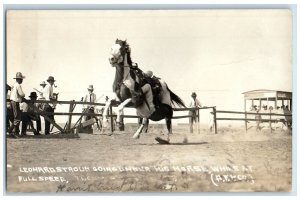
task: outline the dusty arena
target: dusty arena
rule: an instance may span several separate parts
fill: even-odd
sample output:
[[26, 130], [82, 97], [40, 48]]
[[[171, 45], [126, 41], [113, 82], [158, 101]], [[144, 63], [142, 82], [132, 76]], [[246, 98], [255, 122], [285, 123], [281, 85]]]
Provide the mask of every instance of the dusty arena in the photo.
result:
[[173, 126], [173, 134], [169, 145], [160, 145], [153, 139], [157, 136], [165, 137], [165, 126], [150, 126], [149, 133], [143, 133], [138, 140], [132, 139], [132, 135], [136, 127], [126, 127], [126, 131], [121, 133], [117, 132], [110, 136], [106, 134], [79, 134], [79, 138], [39, 138], [29, 137], [16, 139], [12, 138], [7, 138], [7, 192], [133, 192], [236, 192], [248, 192], [252, 191], [263, 192], [281, 191], [286, 192], [291, 191], [292, 163], [292, 135], [289, 131], [278, 130], [271, 132], [267, 128], [257, 133], [254, 129], [247, 132], [241, 128], [220, 128], [217, 135], [201, 128], [200, 133], [187, 133], [188, 126]]

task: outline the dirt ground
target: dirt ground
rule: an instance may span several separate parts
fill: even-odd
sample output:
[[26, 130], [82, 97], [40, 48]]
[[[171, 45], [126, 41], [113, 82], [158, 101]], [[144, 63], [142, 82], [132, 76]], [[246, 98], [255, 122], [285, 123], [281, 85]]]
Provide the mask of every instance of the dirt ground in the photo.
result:
[[67, 138], [52, 139], [38, 138], [7, 138], [7, 192], [124, 192], [231, 192], [257, 191], [261, 192], [282, 191], [287, 192], [291, 191], [292, 163], [292, 136], [288, 131], [276, 130], [271, 133], [268, 129], [257, 132], [253, 130], [246, 132], [242, 129], [230, 128], [220, 128], [217, 135], [206, 130], [200, 130], [200, 134], [196, 133], [191, 134], [187, 132], [188, 128], [183, 126], [174, 126], [170, 145], [160, 145], [153, 139], [157, 136], [166, 137], [164, 127], [150, 127], [149, 132], [141, 135], [140, 139], [136, 140], [132, 138], [134, 128], [129, 128], [123, 133], [117, 132], [111, 136], [99, 134], [79, 134], [80, 138], [71, 139]]

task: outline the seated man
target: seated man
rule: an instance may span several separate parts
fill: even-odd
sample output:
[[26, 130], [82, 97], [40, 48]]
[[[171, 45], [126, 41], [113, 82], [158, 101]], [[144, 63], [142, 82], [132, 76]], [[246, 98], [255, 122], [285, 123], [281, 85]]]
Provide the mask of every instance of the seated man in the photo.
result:
[[29, 105], [31, 105], [35, 106], [39, 108], [39, 104], [33, 102], [36, 100], [37, 100], [37, 96], [36, 92], [31, 92], [30, 97], [29, 95], [30, 99], [27, 103], [25, 103], [22, 115], [22, 129], [21, 131], [22, 135], [26, 135], [26, 131], [28, 123], [31, 123], [32, 120], [36, 121], [36, 126], [37, 130], [34, 130], [34, 135], [42, 135], [40, 134], [41, 128], [41, 122], [40, 115], [35, 112]]

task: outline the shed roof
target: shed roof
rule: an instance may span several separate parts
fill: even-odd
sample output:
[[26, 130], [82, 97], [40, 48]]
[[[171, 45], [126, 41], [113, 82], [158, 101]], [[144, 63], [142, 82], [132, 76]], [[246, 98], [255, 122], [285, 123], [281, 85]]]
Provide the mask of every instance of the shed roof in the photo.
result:
[[254, 90], [248, 91], [243, 93], [245, 99], [251, 99], [256, 100], [260, 99], [265, 100], [291, 100], [292, 98], [292, 92], [284, 91], [280, 91], [265, 89], [257, 89], [259, 90]]

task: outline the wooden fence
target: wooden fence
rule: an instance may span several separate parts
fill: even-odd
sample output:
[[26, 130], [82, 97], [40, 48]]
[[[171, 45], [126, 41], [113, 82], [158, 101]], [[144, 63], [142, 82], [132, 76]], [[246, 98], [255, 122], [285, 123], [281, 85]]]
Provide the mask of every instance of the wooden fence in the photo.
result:
[[[292, 117], [292, 114], [282, 114], [272, 113], [272, 110], [268, 113], [246, 112], [232, 111], [216, 110], [216, 106], [209, 106], [211, 107], [193, 108], [173, 108], [173, 111], [196, 111], [196, 115], [189, 115], [191, 114], [186, 115], [174, 116], [173, 119], [178, 119], [185, 118], [196, 117], [197, 121], [197, 130], [200, 134], [200, 130], [199, 126], [200, 122], [200, 109], [212, 109], [213, 114], [214, 118], [214, 126], [215, 134], [217, 134], [217, 122], [226, 120], [229, 121], [245, 121], [245, 128], [247, 132], [248, 126], [247, 124], [251, 121], [255, 121], [268, 122], [272, 133], [272, 128], [271, 123], [278, 122], [278, 119], [272, 119], [272, 116], [285, 117]], [[87, 113], [81, 112], [79, 113], [73, 112], [77, 104], [78, 105], [88, 105], [101, 106], [105, 106], [105, 103], [94, 103], [78, 101], [53, 101], [41, 100], [37, 100], [34, 102], [39, 103], [65, 104], [69, 105], [69, 112], [56, 112], [52, 113], [41, 111], [37, 107], [29, 105], [36, 113], [41, 115], [62, 133], [69, 133], [73, 132], [73, 130], [77, 128], [78, 120], [72, 127], [72, 116], [90, 116], [103, 117], [102, 113]], [[62, 127], [53, 120], [48, 117], [50, 115], [65, 115], [69, 117], [64, 127]], [[109, 114], [106, 116], [110, 118], [111, 126], [111, 131], [114, 132], [113, 122], [113, 118], [117, 116], [112, 112], [114, 107], [118, 106], [120, 102], [112, 102], [109, 109]], [[222, 114], [220, 113], [224, 114], [243, 115], [244, 117], [235, 118], [233, 117], [217, 117], [217, 114]], [[255, 119], [248, 117], [252, 115], [267, 116], [269, 116], [268, 119]], [[139, 118], [138, 116], [134, 115], [123, 115], [124, 118]], [[291, 123], [293, 120], [285, 120], [285, 122]], [[134, 107], [126, 106], [128, 108], [132, 108]]]
[[[272, 116], [285, 117], [292, 117], [292, 114], [282, 114], [272, 113], [271, 109], [268, 113], [248, 112], [229, 111], [219, 110], [214, 110], [215, 114], [215, 121], [216, 122], [219, 120], [238, 121], [243, 121], [245, 122], [245, 126], [246, 132], [248, 129], [248, 123], [251, 121], [261, 122], [265, 122], [269, 123], [270, 130], [272, 133], [272, 123], [277, 122], [278, 122], [278, 119], [272, 119]], [[217, 113], [221, 113], [232, 114], [236, 115], [238, 114], [240, 115], [244, 115], [244, 118], [219, 118], [217, 117]], [[284, 119], [280, 120], [283, 121], [285, 123], [290, 123], [293, 121], [291, 120]], [[249, 118], [249, 115], [259, 116], [257, 119]], [[268, 119], [263, 119], [261, 116], [268, 116]], [[217, 134], [217, 124], [215, 123], [215, 128]]]
[[[29, 105], [36, 113], [41, 115], [62, 133], [71, 133], [76, 129], [78, 125], [78, 120], [72, 127], [72, 116], [90, 116], [103, 117], [102, 113], [88, 113], [82, 112], [78, 113], [74, 112], [76, 105], [88, 105], [101, 106], [105, 106], [105, 103], [94, 103], [78, 101], [54, 101], [40, 100], [36, 100], [35, 103], [47, 103], [64, 105], [65, 104], [69, 105], [69, 112], [54, 112], [52, 113], [39, 110], [38, 108], [34, 106], [29, 104]], [[197, 119], [198, 126], [197, 127], [198, 130], [200, 119], [200, 115], [199, 110], [202, 109], [208, 109], [212, 108], [216, 114], [215, 107], [205, 107], [203, 108], [173, 108], [174, 111], [196, 111], [196, 116], [194, 115], [188, 115], [174, 116], [173, 119], [179, 119], [183, 118], [196, 117]], [[50, 115], [56, 115], [60, 116], [64, 115], [69, 117], [64, 127], [62, 127], [53, 120], [48, 117]], [[114, 132], [113, 119], [116, 115], [112, 113], [113, 107], [119, 106], [120, 102], [112, 102], [109, 109], [109, 114], [106, 116], [110, 118], [111, 132]], [[138, 116], [134, 115], [123, 115], [124, 118], [139, 118]], [[132, 108], [134, 107], [126, 106], [128, 108]]]

